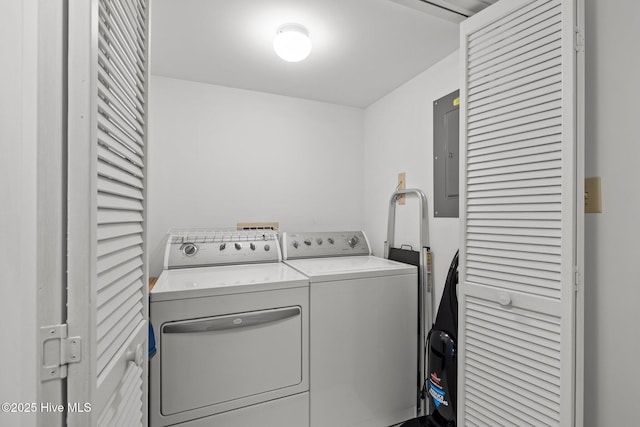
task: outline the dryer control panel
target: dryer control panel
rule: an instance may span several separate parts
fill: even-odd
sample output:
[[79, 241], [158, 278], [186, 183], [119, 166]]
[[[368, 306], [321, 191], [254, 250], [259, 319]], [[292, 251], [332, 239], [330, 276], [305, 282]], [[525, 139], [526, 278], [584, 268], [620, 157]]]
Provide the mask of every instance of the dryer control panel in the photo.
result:
[[270, 230], [198, 229], [169, 230], [164, 261], [164, 269], [170, 269], [192, 267], [201, 267], [219, 265], [277, 262], [283, 260], [278, 242], [278, 236], [277, 232]]
[[371, 251], [369, 243], [363, 231], [346, 231], [344, 232], [284, 232], [282, 235], [282, 250], [284, 259], [331, 257], [359, 255], [370, 255]]

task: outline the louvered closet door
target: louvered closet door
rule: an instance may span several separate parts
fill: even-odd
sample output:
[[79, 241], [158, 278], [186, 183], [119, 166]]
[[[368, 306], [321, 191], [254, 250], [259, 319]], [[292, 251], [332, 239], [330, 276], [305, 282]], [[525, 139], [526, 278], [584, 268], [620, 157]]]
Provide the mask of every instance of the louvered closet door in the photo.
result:
[[548, 0], [503, 0], [461, 24], [461, 46], [463, 62], [461, 137], [461, 212], [462, 232], [460, 279], [460, 341], [458, 426], [574, 426], [576, 421], [576, 357], [582, 351], [576, 347], [576, 317], [575, 268], [581, 264], [578, 245], [581, 209], [577, 205], [582, 170], [578, 163], [581, 144], [579, 140], [576, 78], [577, 64], [574, 42], [577, 6], [574, 1]]
[[[74, 426], [135, 426], [147, 424], [147, 332], [148, 310], [146, 285], [145, 208], [148, 51], [148, 0], [85, 0], [69, 2], [69, 64], [68, 73], [69, 103], [68, 174], [69, 184], [68, 219], [68, 326], [70, 336], [79, 336], [82, 341], [82, 361], [69, 365], [68, 384], [68, 402], [83, 411], [68, 411], [68, 424]], [[91, 404], [91, 411], [85, 410], [84, 403]]]

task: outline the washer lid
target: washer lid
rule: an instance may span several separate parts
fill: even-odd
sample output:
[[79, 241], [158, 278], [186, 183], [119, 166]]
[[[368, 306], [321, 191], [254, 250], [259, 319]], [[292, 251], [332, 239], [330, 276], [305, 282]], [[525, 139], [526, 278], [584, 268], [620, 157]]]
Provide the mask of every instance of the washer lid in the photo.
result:
[[410, 265], [373, 256], [350, 256], [346, 257], [339, 257], [319, 258], [288, 260], [284, 262], [310, 278], [310, 283], [320, 282], [397, 275], [408, 274], [417, 274], [417, 267]]
[[164, 270], [150, 293], [150, 302], [243, 293], [308, 286], [308, 278], [291, 268], [281, 263], [266, 263], [262, 264], [236, 265], [212, 267], [186, 268], [173, 270]]

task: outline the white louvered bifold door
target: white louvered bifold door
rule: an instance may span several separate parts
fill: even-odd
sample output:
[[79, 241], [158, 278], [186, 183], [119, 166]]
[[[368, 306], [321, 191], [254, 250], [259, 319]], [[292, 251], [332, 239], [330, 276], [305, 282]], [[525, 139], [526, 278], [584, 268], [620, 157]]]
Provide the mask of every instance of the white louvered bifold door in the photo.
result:
[[145, 209], [148, 54], [148, 0], [86, 0], [69, 2], [69, 51], [68, 176], [69, 180], [68, 227], [68, 335], [80, 337], [82, 345], [81, 362], [69, 364], [68, 373], [68, 400], [70, 405], [89, 403], [91, 411], [68, 411], [67, 421], [71, 426], [132, 426], [147, 425], [147, 324], [148, 318], [145, 231]]
[[579, 118], [575, 38], [578, 21], [576, 1], [546, 0], [502, 0], [461, 24], [461, 51], [463, 65], [461, 123], [461, 219], [462, 231], [459, 300], [460, 308], [458, 426], [575, 426], [576, 414], [576, 357], [582, 350], [576, 347], [576, 313], [580, 313], [576, 297], [576, 270], [581, 264], [578, 246], [582, 211], [578, 205], [581, 183]]

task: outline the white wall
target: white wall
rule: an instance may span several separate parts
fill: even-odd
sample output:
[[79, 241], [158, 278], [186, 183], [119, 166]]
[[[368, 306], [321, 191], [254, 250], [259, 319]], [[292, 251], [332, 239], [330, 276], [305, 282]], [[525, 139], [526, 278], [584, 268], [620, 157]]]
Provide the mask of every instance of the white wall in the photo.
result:
[[[406, 188], [419, 188], [426, 194], [428, 201], [430, 241], [434, 262], [434, 282], [437, 294], [436, 309], [440, 298], [449, 264], [458, 247], [459, 218], [433, 218], [433, 101], [458, 89], [459, 55], [457, 51], [365, 109], [364, 125], [364, 226], [376, 255], [382, 256], [386, 234], [389, 200], [397, 184], [397, 173], [406, 172]], [[407, 205], [398, 205], [396, 212], [396, 248], [405, 243], [417, 248], [419, 244], [418, 219], [418, 207], [414, 199], [407, 198]]]
[[149, 241], [151, 276], [161, 272], [164, 237], [167, 230], [176, 227], [234, 226], [238, 221], [278, 221], [284, 231], [362, 229], [362, 123], [363, 113], [360, 109], [263, 93], [153, 76], [151, 80], [149, 171]]
[[640, 4], [637, 0], [586, 0], [586, 176], [600, 176], [602, 180], [603, 214], [586, 214], [585, 271], [585, 427], [640, 425], [640, 415], [637, 410], [640, 393], [640, 332], [640, 281], [638, 271], [640, 255], [640, 133], [638, 126], [640, 115], [638, 104], [640, 97], [640, 55], [638, 45], [640, 30], [638, 23]]
[[[36, 278], [37, 222], [36, 218], [37, 200], [37, 132], [36, 98], [37, 76], [37, 1], [12, 0], [0, 2], [0, 49], [3, 59], [0, 69], [0, 184], [0, 234], [4, 242], [0, 246], [0, 311], [1, 315], [0, 340], [2, 347], [0, 354], [0, 402], [37, 402], [37, 385], [36, 342], [37, 338], [36, 315]], [[36, 426], [37, 415], [0, 412], [0, 426]]]

